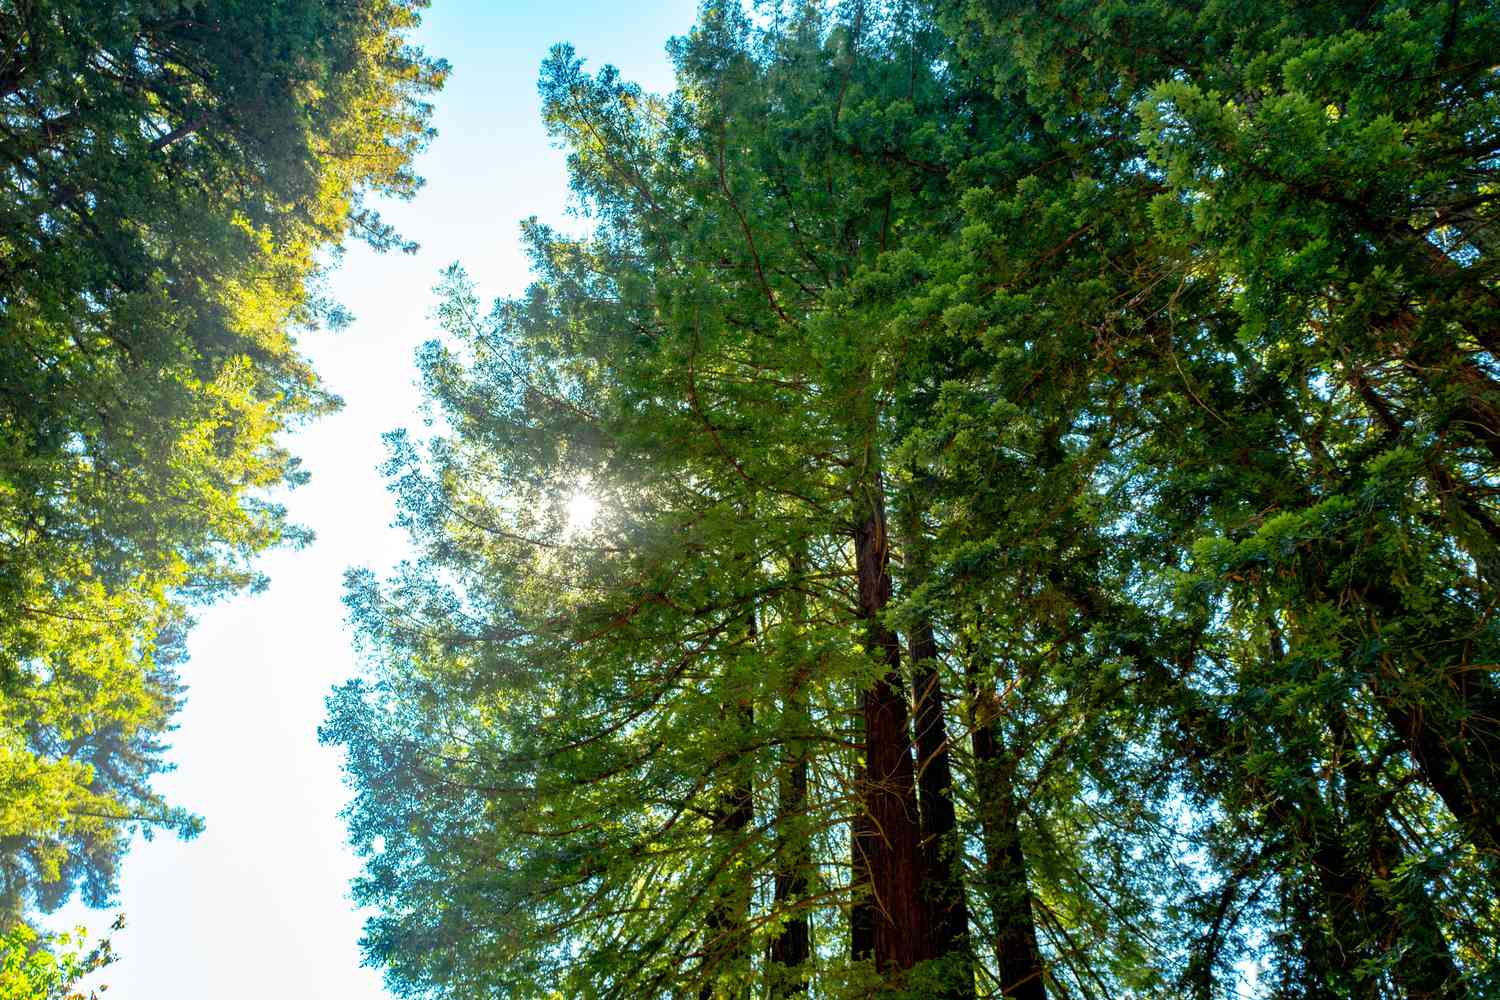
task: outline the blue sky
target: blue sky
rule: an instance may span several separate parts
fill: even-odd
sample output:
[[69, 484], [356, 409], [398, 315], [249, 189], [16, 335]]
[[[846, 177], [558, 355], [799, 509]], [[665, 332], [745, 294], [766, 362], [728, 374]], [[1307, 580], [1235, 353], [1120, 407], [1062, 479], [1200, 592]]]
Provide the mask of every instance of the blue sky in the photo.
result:
[[270, 554], [260, 562], [273, 581], [268, 592], [223, 603], [202, 613], [184, 675], [190, 692], [170, 754], [178, 769], [158, 782], [172, 800], [205, 816], [208, 829], [194, 842], [159, 837], [134, 846], [127, 860], [117, 908], [98, 912], [70, 905], [48, 923], [105, 928], [116, 909], [125, 912], [129, 927], [115, 938], [122, 959], [102, 976], [112, 1000], [301, 1000], [386, 998], [377, 971], [360, 968], [357, 942], [363, 918], [348, 898], [348, 880], [357, 868], [336, 813], [346, 800], [336, 752], [318, 746], [316, 732], [328, 689], [357, 671], [340, 605], [342, 572], [350, 565], [389, 566], [402, 556], [404, 539], [388, 526], [395, 512], [378, 474], [383, 430], [420, 424], [413, 360], [414, 349], [433, 334], [431, 288], [445, 264], [461, 260], [487, 295], [513, 294], [528, 282], [518, 239], [519, 221], [531, 215], [562, 222], [567, 204], [564, 153], [551, 147], [539, 122], [536, 72], [552, 43], [570, 41], [593, 68], [610, 62], [651, 91], [671, 87], [664, 43], [694, 21], [693, 0], [649, 0], [645, 7], [605, 0], [535, 3], [436, 0], [417, 39], [432, 53], [450, 59], [455, 74], [436, 102], [437, 140], [419, 164], [428, 185], [413, 203], [392, 206], [386, 214], [423, 249], [413, 257], [351, 249], [332, 285], [357, 320], [347, 331], [306, 337], [304, 348], [345, 408], [293, 438], [314, 479], [286, 498], [295, 518], [318, 533], [311, 549]]

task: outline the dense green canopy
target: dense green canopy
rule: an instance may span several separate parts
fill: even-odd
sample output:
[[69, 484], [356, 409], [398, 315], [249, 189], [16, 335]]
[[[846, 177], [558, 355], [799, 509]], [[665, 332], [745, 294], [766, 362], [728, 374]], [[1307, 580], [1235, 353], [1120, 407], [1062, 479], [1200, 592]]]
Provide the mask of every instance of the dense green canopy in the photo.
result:
[[345, 747], [355, 797], [346, 814], [366, 867], [355, 896], [375, 909], [365, 947], [398, 995], [432, 997], [1477, 997], [1500, 991], [1500, 638], [1494, 618], [1500, 535], [1500, 300], [1495, 249], [1500, 173], [1500, 11], [1488, 3], [849, 0], [838, 4], [712, 5], [673, 47], [678, 89], [653, 97], [559, 48], [542, 68], [543, 109], [594, 229], [582, 238], [528, 225], [537, 283], [487, 312], [461, 269], [444, 280], [443, 334], [420, 355], [425, 387], [446, 420], [428, 438], [392, 433], [389, 474], [417, 555], [389, 581], [351, 572], [348, 603], [371, 670], [334, 693], [323, 738]]
[[131, 830], [165, 827], [192, 834], [199, 821], [162, 801], [149, 787], [179, 694], [175, 671], [191, 604], [258, 582], [249, 558], [269, 546], [303, 538], [265, 492], [303, 477], [277, 435], [336, 404], [298, 353], [293, 334], [339, 313], [318, 296], [317, 279], [348, 236], [389, 248], [401, 242], [362, 201], [369, 193], [405, 197], [418, 188], [409, 163], [428, 137], [426, 95], [441, 83], [446, 68], [406, 44], [422, 0], [200, 0], [98, 3], [93, 0], [0, 0], [0, 927], [8, 930], [29, 905], [51, 910], [77, 888], [94, 905], [109, 899]]

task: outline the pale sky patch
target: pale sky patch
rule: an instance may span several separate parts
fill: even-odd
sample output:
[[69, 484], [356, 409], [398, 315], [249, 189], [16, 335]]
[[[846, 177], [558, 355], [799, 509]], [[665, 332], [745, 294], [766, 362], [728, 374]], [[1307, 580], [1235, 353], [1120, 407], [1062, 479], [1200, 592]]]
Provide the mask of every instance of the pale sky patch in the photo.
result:
[[[437, 140], [417, 166], [429, 182], [414, 202], [381, 207], [385, 216], [423, 247], [416, 256], [380, 255], [352, 246], [331, 287], [357, 319], [347, 331], [305, 337], [303, 347], [345, 408], [291, 439], [313, 475], [311, 484], [284, 497], [295, 520], [316, 530], [318, 540], [305, 551], [271, 553], [260, 561], [273, 582], [266, 594], [242, 596], [204, 611], [189, 644], [192, 660], [182, 672], [190, 690], [169, 757], [178, 767], [157, 784], [174, 801], [205, 816], [207, 831], [193, 842], [162, 836], [135, 845], [127, 858], [118, 906], [96, 912], [72, 903], [46, 922], [55, 929], [82, 923], [102, 932], [121, 909], [129, 924], [114, 940], [122, 959], [101, 976], [110, 1000], [379, 1000], [387, 997], [376, 970], [361, 968], [358, 944], [363, 919], [348, 897], [348, 881], [358, 870], [336, 813], [348, 800], [337, 751], [318, 746], [316, 731], [329, 689], [359, 672], [344, 622], [341, 579], [346, 567], [362, 565], [384, 572], [407, 554], [404, 537], [390, 527], [395, 508], [376, 469], [385, 456], [380, 433], [398, 427], [422, 428], [413, 357], [419, 345], [439, 332], [430, 317], [440, 270], [455, 259], [464, 263], [486, 297], [520, 294], [530, 279], [517, 232], [526, 216], [568, 226], [565, 153], [551, 145], [540, 122], [536, 74], [553, 43], [570, 40], [592, 70], [610, 62], [652, 92], [671, 87], [665, 40], [690, 29], [697, 5], [691, 0], [654, 0], [645, 6], [589, 0], [561, 4], [436, 0], [417, 41], [455, 67], [448, 88], [436, 98]], [[567, 500], [568, 526], [591, 525], [599, 505], [586, 491]]]

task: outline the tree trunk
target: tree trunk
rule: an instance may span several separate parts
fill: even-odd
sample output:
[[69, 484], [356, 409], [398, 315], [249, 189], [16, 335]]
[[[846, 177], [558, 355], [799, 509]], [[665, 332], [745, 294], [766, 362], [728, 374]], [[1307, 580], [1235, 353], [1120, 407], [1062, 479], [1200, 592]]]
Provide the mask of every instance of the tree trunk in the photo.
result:
[[[798, 740], [789, 757], [779, 788], [778, 857], [774, 880], [773, 909], [779, 913], [794, 908], [806, 896], [809, 883], [810, 847], [806, 829], [800, 826], [806, 798], [808, 771], [806, 752]], [[774, 999], [804, 994], [807, 988], [806, 963], [810, 956], [810, 928], [805, 910], [794, 910], [770, 945], [770, 994]]]
[[1009, 1000], [1046, 1000], [1045, 969], [1038, 946], [1019, 824], [1019, 809], [1015, 798], [1013, 759], [998, 739], [990, 706], [994, 693], [980, 690], [977, 666], [970, 657], [966, 665], [970, 686], [972, 743], [976, 774], [976, 791], [987, 864], [983, 886], [992, 914], [995, 952], [1003, 994]]
[[[1436, 693], [1438, 704], [1412, 704], [1398, 672], [1382, 669], [1372, 679], [1372, 688], [1390, 724], [1402, 737], [1425, 782], [1440, 796], [1466, 832], [1473, 847], [1488, 857], [1490, 872], [1500, 880], [1500, 690], [1480, 672], [1459, 669], [1426, 682], [1423, 687]], [[1500, 459], [1500, 420], [1490, 403], [1498, 387], [1467, 359], [1459, 366], [1471, 405], [1485, 409], [1467, 413], [1466, 426]], [[1407, 432], [1390, 405], [1355, 366], [1350, 365], [1348, 379], [1369, 410], [1394, 440]], [[1478, 506], [1464, 507], [1465, 493], [1446, 470], [1429, 462], [1430, 475], [1440, 497], [1456, 496], [1460, 510], [1481, 529], [1493, 530], [1494, 525]], [[1397, 618], [1404, 608], [1400, 595], [1384, 582], [1375, 582], [1364, 589], [1363, 597], [1372, 612], [1381, 619]], [[1489, 568], [1490, 553], [1465, 545], [1483, 572]], [[1462, 540], [1465, 525], [1448, 514]], [[1452, 362], [1455, 356], [1451, 350], [1442, 358], [1428, 360]]]
[[950, 958], [953, 966], [945, 996], [960, 1000], [974, 996], [972, 959], [968, 931], [968, 913], [963, 884], [961, 844], [957, 832], [942, 687], [936, 667], [937, 645], [931, 624], [923, 619], [912, 630], [910, 655], [913, 666], [914, 707], [918, 755], [917, 786], [923, 826], [923, 845], [929, 876], [929, 903], [932, 908], [933, 953]]
[[[716, 993], [715, 986], [726, 974], [739, 979], [729, 997], [748, 998], [749, 979], [746, 922], [753, 890], [749, 874], [730, 873], [728, 885], [710, 884], [709, 891], [718, 897], [706, 916], [704, 953], [699, 1000], [712, 1000]], [[735, 851], [741, 849], [744, 833], [754, 823], [753, 763], [744, 743], [753, 737], [754, 707], [747, 694], [739, 693], [721, 706], [721, 720], [736, 718], [739, 738], [730, 763], [731, 783], [713, 809], [712, 836], [722, 850]], [[757, 610], [752, 601], [745, 618], [746, 635], [753, 650], [760, 635]]]
[[1351, 735], [1342, 707], [1329, 705], [1328, 720], [1335, 747], [1335, 763], [1343, 780], [1344, 798], [1349, 814], [1364, 825], [1366, 841], [1370, 868], [1376, 880], [1373, 886], [1361, 888], [1375, 898], [1376, 909], [1373, 915], [1385, 949], [1395, 948], [1398, 955], [1392, 974], [1411, 1000], [1461, 1000], [1469, 995], [1443, 933], [1437, 912], [1425, 888], [1413, 878], [1393, 875], [1401, 870], [1406, 854], [1388, 814], [1389, 808]]
[[[810, 667], [799, 668], [785, 683], [781, 732], [784, 760], [779, 776], [776, 867], [774, 875], [773, 912], [790, 914], [769, 947], [769, 994], [775, 1000], [805, 993], [808, 985], [806, 964], [811, 954], [810, 928], [806, 909], [799, 908], [807, 894], [812, 860], [809, 833], [804, 820], [808, 779], [808, 738], [810, 723], [803, 689]], [[805, 570], [800, 551], [795, 554], [789, 571], [798, 578]], [[792, 613], [793, 624], [801, 626], [806, 609], [799, 604]]]
[[[1437, 793], [1467, 833], [1473, 846], [1487, 858], [1492, 876], [1500, 879], [1500, 693], [1482, 671], [1468, 669], [1468, 655], [1456, 666], [1441, 670], [1439, 676], [1419, 679], [1426, 697], [1417, 705], [1406, 690], [1415, 680], [1404, 675], [1401, 666], [1384, 660], [1371, 676], [1372, 690], [1393, 729], [1402, 737], [1425, 782]], [[1372, 585], [1363, 592], [1367, 604], [1380, 618], [1395, 619], [1404, 611], [1400, 597], [1385, 585]]]
[[[1338, 828], [1323, 803], [1308, 795], [1295, 804], [1283, 798], [1271, 802], [1268, 814], [1291, 838], [1309, 841], [1311, 869], [1328, 922], [1331, 947], [1316, 949], [1352, 997], [1374, 999], [1384, 995], [1379, 978], [1368, 970], [1386, 953], [1397, 956], [1390, 970], [1403, 995], [1411, 1000], [1462, 1000], [1469, 995], [1439, 927], [1435, 924], [1431, 901], [1419, 887], [1406, 889], [1400, 902], [1390, 896], [1391, 886], [1376, 884], [1349, 845], [1349, 832]], [[1386, 818], [1368, 815], [1362, 818], [1371, 823], [1369, 852], [1376, 874], [1387, 878], [1402, 856]], [[1298, 930], [1313, 936], [1323, 932], [1312, 921]]]
[[[744, 884], [712, 885], [708, 889], [718, 897], [705, 918], [704, 953], [700, 974], [700, 1000], [713, 1000], [716, 981], [727, 973], [736, 973], [746, 955], [746, 921], [752, 889], [746, 875]], [[725, 851], [737, 850], [744, 833], [754, 821], [753, 791], [748, 761], [735, 762], [733, 786], [725, 792], [713, 811], [712, 836]], [[737, 709], [747, 730], [751, 721], [751, 707], [742, 706]]]
[[[872, 959], [874, 955], [875, 915], [875, 904], [872, 897], [870, 865], [866, 850], [875, 835], [874, 827], [865, 812], [863, 792], [861, 792], [859, 806], [850, 826], [851, 898], [849, 917], [850, 939], [850, 958], [856, 962]], [[867, 771], [862, 762], [855, 780], [862, 790], [866, 782]]]
[[853, 533], [861, 617], [864, 621], [867, 647], [879, 657], [885, 672], [860, 695], [865, 728], [865, 770], [861, 799], [870, 825], [861, 837], [874, 909], [873, 956], [878, 969], [897, 973], [933, 956], [930, 911], [924, 897], [925, 860], [922, 851], [906, 696], [900, 670], [900, 639], [879, 617], [891, 600], [888, 530], [878, 474], [867, 487]]

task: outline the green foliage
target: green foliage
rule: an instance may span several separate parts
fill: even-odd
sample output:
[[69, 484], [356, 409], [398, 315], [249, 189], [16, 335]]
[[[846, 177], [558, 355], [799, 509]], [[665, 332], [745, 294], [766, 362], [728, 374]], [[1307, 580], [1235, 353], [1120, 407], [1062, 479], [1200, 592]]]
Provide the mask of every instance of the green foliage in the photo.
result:
[[[82, 980], [115, 961], [110, 938], [106, 936], [85, 952], [78, 949], [85, 937], [85, 929], [79, 928], [72, 933], [43, 937], [24, 923], [15, 923], [0, 939], [0, 995], [10, 1000], [99, 1000], [107, 986], [91, 990], [85, 994], [78, 988]], [[124, 922], [122, 915], [111, 924], [114, 931], [122, 930]]]
[[[536, 284], [487, 313], [461, 270], [445, 277], [441, 335], [418, 359], [444, 429], [425, 440], [394, 432], [388, 472], [417, 552], [392, 580], [352, 572], [347, 601], [371, 671], [333, 694], [322, 738], [345, 747], [355, 796], [345, 815], [366, 864], [355, 897], [374, 908], [365, 947], [399, 995], [443, 997], [657, 996], [1482, 997], [1500, 988], [1500, 695], [1494, 615], [1500, 422], [1495, 245], [1498, 19], [1491, 4], [972, 2], [712, 5], [672, 47], [678, 89], [651, 97], [560, 47], [542, 68], [543, 109], [595, 231], [576, 240], [529, 223]], [[592, 525], [569, 524], [568, 499], [582, 490], [601, 506]]]
[[250, 557], [269, 546], [306, 539], [265, 492], [304, 479], [278, 435], [336, 404], [298, 353], [294, 333], [338, 312], [319, 297], [318, 281], [334, 250], [351, 235], [388, 248], [401, 242], [362, 201], [370, 194], [409, 196], [417, 187], [410, 159], [428, 138], [426, 94], [441, 83], [445, 68], [404, 43], [422, 4], [408, 0], [124, 3], [0, 1], [0, 445], [0, 926], [10, 926], [28, 904], [51, 909], [78, 887], [97, 906], [107, 900], [132, 829], [196, 832], [198, 820], [162, 802], [149, 788], [180, 693], [174, 673], [191, 604], [261, 582], [250, 568]]

